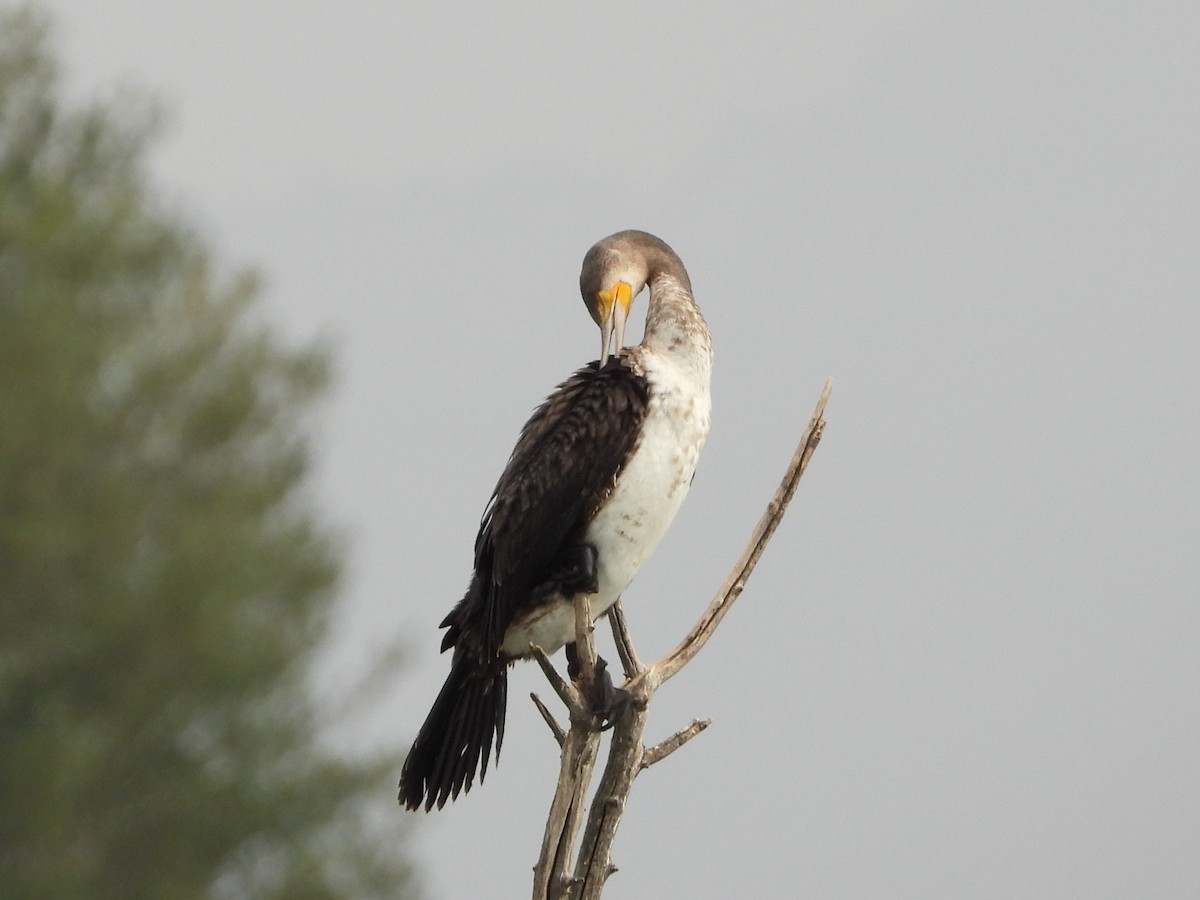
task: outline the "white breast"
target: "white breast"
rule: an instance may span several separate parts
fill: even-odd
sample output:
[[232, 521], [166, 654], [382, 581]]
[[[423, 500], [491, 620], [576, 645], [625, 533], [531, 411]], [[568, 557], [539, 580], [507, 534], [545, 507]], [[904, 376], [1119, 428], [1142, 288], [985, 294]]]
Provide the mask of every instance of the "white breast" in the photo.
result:
[[[639, 361], [650, 386], [650, 398], [640, 440], [618, 478], [615, 487], [590, 524], [584, 539], [596, 547], [599, 563], [599, 589], [590, 602], [594, 618], [609, 610], [662, 540], [688, 492], [710, 424], [711, 406], [708, 381], [656, 354], [642, 352]], [[534, 616], [515, 623], [504, 636], [503, 653], [510, 656], [524, 656], [533, 642], [551, 654], [574, 637], [574, 613], [569, 603], [554, 603], [535, 612]]]

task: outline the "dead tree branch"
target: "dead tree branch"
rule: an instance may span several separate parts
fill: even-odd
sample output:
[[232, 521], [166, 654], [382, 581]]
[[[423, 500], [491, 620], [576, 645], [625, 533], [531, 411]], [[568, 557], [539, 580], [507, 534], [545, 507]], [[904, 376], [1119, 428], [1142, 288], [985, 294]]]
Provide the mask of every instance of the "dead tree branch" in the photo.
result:
[[596, 676], [596, 657], [587, 596], [576, 600], [576, 632], [581, 664], [581, 690], [565, 682], [537, 647], [534, 654], [570, 713], [570, 730], [560, 739], [561, 728], [535, 698], [562, 749], [559, 781], [544, 835], [541, 855], [535, 869], [534, 900], [598, 900], [608, 877], [616, 870], [611, 861], [611, 847], [636, 775], [670, 755], [706, 728], [711, 720], [696, 720], [657, 745], [646, 749], [643, 738], [653, 692], [690, 662], [703, 647], [741, 593], [786, 510], [823, 434], [825, 408], [832, 389], [832, 379], [828, 379], [806, 430], [800, 440], [780, 484], [751, 535], [745, 550], [694, 627], [670, 653], [648, 667], [642, 664], [634, 650], [619, 601], [608, 614], [625, 675], [624, 700], [610, 715], [612, 737], [607, 762], [590, 806], [573, 873], [567, 876], [575, 837], [583, 820], [584, 800], [597, 756], [601, 720], [587, 709], [586, 699]]
[[796, 449], [780, 484], [753, 531], [745, 549], [697, 624], [674, 650], [655, 665], [660, 668], [661, 681], [664, 682], [679, 672], [701, 649], [742, 592], [749, 577], [778, 526], [791, 500], [823, 433], [824, 427], [824, 411], [833, 386], [831, 377], [827, 382], [808, 425]]
[[[533, 897], [537, 900], [555, 900], [565, 896], [575, 837], [578, 833], [585, 807], [585, 797], [598, 751], [601, 721], [589, 708], [586, 698], [592, 695], [591, 687], [596, 677], [596, 654], [589, 595], [580, 594], [575, 596], [576, 641], [581, 667], [579, 689], [562, 679], [541, 649], [532, 647], [535, 657], [569, 711], [571, 727], [561, 742], [560, 775], [551, 807], [535, 872]], [[548, 724], [554, 720], [545, 711]], [[543, 704], [535, 700], [540, 710]]]
[[564, 745], [566, 738], [566, 732], [558, 722], [536, 693], [531, 692], [530, 696], [532, 700], [548, 726], [551, 730], [560, 748]]
[[712, 723], [711, 719], [696, 720], [667, 739], [652, 747], [645, 749], [641, 761], [641, 768], [645, 769], [664, 759], [708, 727]]
[[634, 648], [619, 598], [610, 610], [608, 616], [612, 630], [615, 644], [622, 663], [624, 675], [627, 680], [631, 679], [642, 672], [644, 668]]

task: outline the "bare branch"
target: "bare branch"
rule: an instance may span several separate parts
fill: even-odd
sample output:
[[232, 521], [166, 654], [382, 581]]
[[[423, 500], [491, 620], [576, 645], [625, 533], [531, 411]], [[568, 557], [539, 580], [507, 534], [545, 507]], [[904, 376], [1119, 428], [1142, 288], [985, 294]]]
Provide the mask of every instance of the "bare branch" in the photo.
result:
[[664, 759], [711, 725], [712, 719], [693, 720], [690, 724], [662, 742], [644, 751], [641, 762], [641, 769], [645, 769]]
[[579, 688], [584, 699], [595, 696], [594, 690], [597, 674], [597, 657], [590, 606], [591, 594], [579, 593], [574, 596], [575, 626], [575, 644], [580, 665]]
[[832, 377], [827, 381], [809, 424], [800, 440], [778, 489], [764, 512], [740, 558], [698, 622], [680, 644], [653, 667], [659, 668], [660, 682], [664, 682], [675, 675], [699, 652], [743, 590], [746, 583], [781, 520], [812, 455], [821, 439], [824, 427], [823, 415], [832, 387]]
[[529, 695], [542, 716], [551, 731], [561, 749], [566, 739], [566, 731], [559, 725], [550, 711], [540, 699], [536, 693], [532, 692]]
[[530, 643], [530, 651], [552, 687], [573, 716], [587, 708], [576, 688], [560, 675], [542, 648]]
[[533, 900], [556, 900], [565, 896], [575, 837], [578, 833], [585, 805], [585, 794], [590, 783], [599, 746], [599, 733], [597, 729], [587, 730], [574, 722], [562, 748], [559, 779], [549, 813], [540, 855], [535, 870]]
[[574, 874], [578, 887], [572, 897], [581, 900], [597, 900], [601, 895], [604, 883], [614, 869], [611, 860], [611, 847], [636, 775], [640, 772], [643, 749], [642, 738], [648, 716], [649, 694], [645, 692], [643, 680], [639, 679], [624, 686], [629, 693], [628, 700], [614, 713], [612, 735], [607, 764], [595, 793], [581, 843]]
[[[599, 741], [597, 718], [585, 705], [595, 673], [596, 659], [587, 597], [576, 598], [576, 643], [581, 663], [583, 695], [575, 686], [565, 684], [539, 650], [534, 654], [571, 712], [571, 727], [563, 742], [559, 782], [543, 841], [542, 854], [535, 871], [534, 900], [598, 900], [608, 877], [615, 871], [610, 851], [634, 781], [640, 772], [662, 760], [707, 728], [711, 720], [697, 720], [648, 750], [642, 743], [651, 698], [660, 685], [681, 670], [701, 649], [740, 594], [779, 523], [821, 437], [824, 426], [823, 413], [832, 388], [832, 378], [827, 383], [779, 487], [755, 529], [744, 552], [696, 625], [676, 648], [657, 662], [645, 667], [636, 655], [619, 601], [608, 614], [627, 680], [622, 688], [627, 700], [611, 713], [612, 737], [607, 763], [593, 798], [572, 875], [567, 875], [574, 840], [582, 820], [585, 793], [591, 778]], [[543, 710], [549, 724], [554, 719]]]
[[639, 658], [633, 645], [621, 603], [619, 598], [610, 609], [608, 616], [614, 639], [626, 679], [632, 679], [641, 673], [645, 668]]
[[569, 709], [571, 728], [561, 743], [560, 774], [544, 833], [541, 852], [535, 870], [533, 900], [556, 900], [567, 897], [571, 886], [567, 876], [572, 864], [575, 840], [583, 821], [586, 797], [599, 747], [599, 720], [585, 700], [593, 694], [597, 665], [589, 594], [577, 594], [574, 599], [576, 648], [580, 664], [579, 689], [565, 683], [540, 649], [535, 649], [535, 657]]

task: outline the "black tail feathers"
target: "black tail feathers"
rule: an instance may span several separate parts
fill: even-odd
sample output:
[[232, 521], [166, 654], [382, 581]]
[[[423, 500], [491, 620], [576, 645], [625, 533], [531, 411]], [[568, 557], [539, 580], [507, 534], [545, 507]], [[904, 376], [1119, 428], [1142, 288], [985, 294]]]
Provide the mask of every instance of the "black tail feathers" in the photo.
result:
[[460, 791], [469, 791], [478, 770], [481, 784], [486, 773], [494, 737], [497, 760], [504, 733], [507, 685], [507, 666], [500, 658], [481, 663], [461, 645], [456, 649], [449, 674], [414, 742], [402, 770], [399, 785], [399, 801], [409, 810], [442, 808], [448, 799], [456, 799]]

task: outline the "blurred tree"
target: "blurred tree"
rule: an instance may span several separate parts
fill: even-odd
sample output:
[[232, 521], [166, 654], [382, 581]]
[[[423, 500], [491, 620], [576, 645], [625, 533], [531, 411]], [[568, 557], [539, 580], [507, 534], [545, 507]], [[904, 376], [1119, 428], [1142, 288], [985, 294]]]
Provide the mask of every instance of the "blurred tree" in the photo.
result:
[[154, 117], [128, 100], [69, 111], [60, 102], [44, 17], [24, 7], [0, 12], [0, 895], [6, 898], [395, 897], [411, 893], [408, 865], [394, 836], [398, 825], [370, 821], [368, 795], [391, 807], [396, 758], [346, 761], [325, 750], [305, 680], [331, 605], [339, 565], [335, 544], [305, 503], [305, 414], [326, 377], [321, 353], [282, 348], [252, 316], [256, 288], [249, 276], [222, 284], [198, 238], [154, 208], [140, 164]]

